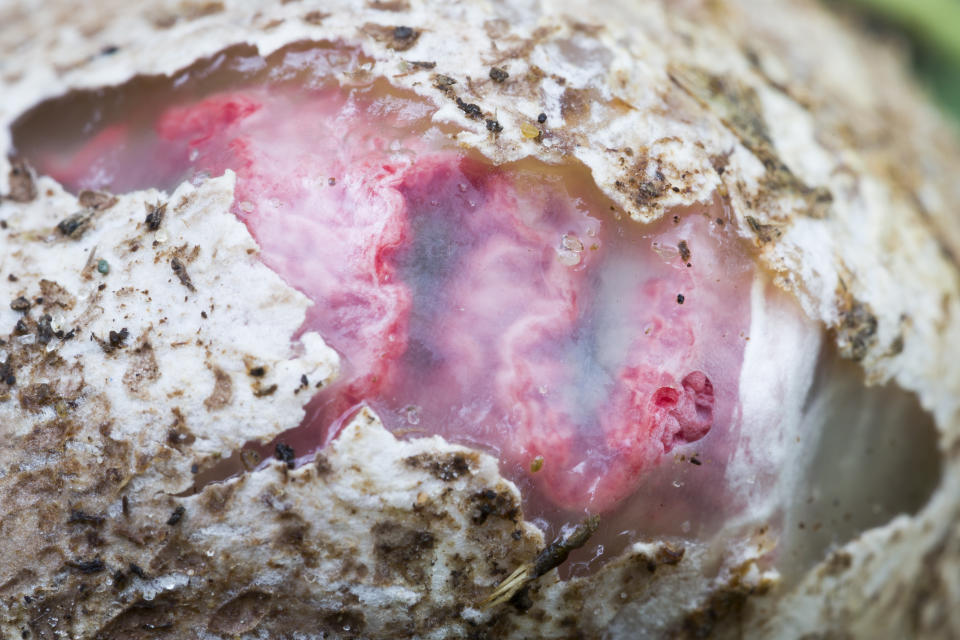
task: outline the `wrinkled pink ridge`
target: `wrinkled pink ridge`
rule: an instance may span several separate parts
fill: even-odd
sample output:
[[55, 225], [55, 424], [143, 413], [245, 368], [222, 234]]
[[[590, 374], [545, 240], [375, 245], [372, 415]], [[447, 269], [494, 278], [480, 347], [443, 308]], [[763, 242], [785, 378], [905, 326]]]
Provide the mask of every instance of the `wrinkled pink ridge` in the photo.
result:
[[[632, 493], [664, 455], [731, 424], [736, 409], [744, 333], [749, 322], [747, 263], [718, 221], [694, 210], [647, 229], [616, 223], [603, 203], [579, 193], [557, 173], [526, 166], [494, 167], [410, 132], [407, 114], [357, 94], [331, 88], [297, 93], [248, 90], [218, 94], [201, 101], [168, 109], [156, 124], [155, 158], [170, 158], [180, 172], [238, 173], [234, 210], [261, 246], [263, 261], [314, 302], [302, 329], [317, 331], [344, 357], [343, 378], [311, 401], [305, 431], [315, 449], [331, 440], [345, 417], [362, 402], [373, 406], [392, 430], [428, 431], [494, 451], [558, 505], [570, 509], [609, 510]], [[94, 156], [113, 155], [125, 132], [118, 125], [54, 169], [75, 182]], [[107, 172], [122, 183], [121, 162]], [[688, 261], [676, 249], [682, 240], [691, 251]], [[538, 456], [543, 468], [530, 470]]]

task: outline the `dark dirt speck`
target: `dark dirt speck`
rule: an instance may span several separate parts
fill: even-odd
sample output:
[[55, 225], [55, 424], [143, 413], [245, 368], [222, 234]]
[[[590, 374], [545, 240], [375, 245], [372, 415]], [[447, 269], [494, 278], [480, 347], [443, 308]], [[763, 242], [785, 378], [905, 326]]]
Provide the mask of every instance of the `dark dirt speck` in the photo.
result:
[[23, 160], [13, 160], [9, 175], [10, 192], [4, 197], [15, 202], [25, 203], [34, 200], [37, 196], [37, 191], [32, 170]]
[[88, 190], [83, 190], [78, 195], [78, 201], [81, 206], [90, 209], [98, 211], [112, 207], [118, 201], [117, 197], [107, 192]]
[[275, 447], [275, 457], [279, 460], [285, 462], [289, 469], [293, 469], [295, 465], [295, 452], [292, 447], [284, 443], [277, 443]]
[[486, 119], [486, 127], [488, 131], [495, 133], [499, 133], [503, 130], [503, 126], [495, 119]]
[[452, 481], [471, 473], [471, 469], [467, 454], [458, 453], [434, 454], [425, 453], [406, 458], [404, 462], [410, 467], [425, 469], [437, 478], [444, 481]]
[[436, 537], [427, 530], [408, 528], [394, 522], [379, 522], [371, 530], [375, 540], [374, 547], [377, 564], [377, 572], [382, 576], [401, 575], [410, 583], [419, 583], [425, 579], [425, 567], [430, 559], [430, 553], [436, 544]]
[[182, 519], [185, 513], [185, 507], [182, 505], [178, 505], [173, 511], [166, 522], [167, 526], [173, 526], [178, 524]]
[[414, 37], [416, 33], [413, 29], [407, 26], [398, 26], [394, 28], [393, 37], [398, 40], [406, 40]]
[[489, 71], [489, 77], [493, 80], [498, 83], [502, 83], [509, 78], [509, 73], [505, 70], [501, 68], [497, 67], [491, 67]]
[[468, 500], [473, 508], [472, 521], [474, 525], [481, 526], [486, 523], [490, 516], [506, 519], [515, 522], [519, 515], [519, 506], [511, 494], [504, 492], [498, 492], [492, 489], [486, 489], [470, 496]]
[[458, 97], [456, 101], [457, 106], [469, 117], [476, 120], [482, 116], [482, 111], [478, 104], [472, 103], [468, 103]]
[[176, 257], [173, 257], [170, 262], [172, 270], [179, 280], [182, 285], [192, 292], [197, 291], [188, 273], [186, 267], [180, 259]]
[[92, 574], [101, 572], [105, 570], [106, 566], [101, 559], [97, 558], [92, 560], [67, 562], [68, 566], [84, 574]]
[[145, 204], [147, 213], [145, 219], [145, 223], [150, 231], [155, 231], [159, 229], [165, 216], [167, 206], [166, 202], [162, 204], [159, 203], [155, 204]]

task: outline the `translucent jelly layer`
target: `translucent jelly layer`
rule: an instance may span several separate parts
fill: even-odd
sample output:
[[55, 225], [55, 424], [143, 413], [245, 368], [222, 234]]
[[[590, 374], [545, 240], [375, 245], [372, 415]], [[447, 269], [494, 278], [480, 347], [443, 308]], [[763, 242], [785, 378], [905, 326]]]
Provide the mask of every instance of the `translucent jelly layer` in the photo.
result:
[[297, 435], [299, 446], [319, 446], [336, 435], [336, 426], [364, 401], [378, 410], [390, 428], [437, 433], [498, 452], [555, 504], [571, 509], [608, 510], [633, 492], [667, 452], [729, 426], [735, 412], [745, 333], [749, 323], [749, 263], [734, 247], [712, 209], [687, 212], [646, 230], [618, 223], [603, 200], [568, 180], [564, 172], [531, 163], [496, 168], [453, 148], [427, 126], [423, 105], [366, 88], [350, 90], [328, 86], [307, 90], [248, 89], [223, 92], [163, 110], [148, 133], [134, 133], [124, 125], [109, 126], [70, 157], [56, 157], [47, 168], [67, 182], [81, 187], [134, 187], [144, 167], [126, 158], [149, 153], [155, 174], [168, 180], [234, 170], [238, 175], [235, 212], [257, 238], [265, 262], [315, 302], [303, 329], [319, 331], [344, 357], [344, 376], [311, 403], [308, 428]]
[[[529, 160], [497, 167], [455, 145], [456, 126], [434, 122], [434, 107], [369, 75], [369, 61], [355, 50], [337, 44], [297, 43], [264, 57], [248, 46], [235, 47], [166, 77], [138, 76], [122, 86], [72, 92], [26, 112], [11, 129], [17, 151], [41, 171], [57, 177], [70, 189], [105, 188], [118, 192], [154, 187], [173, 191], [183, 180], [200, 181], [230, 168], [239, 174], [233, 210], [262, 244], [262, 259], [316, 302], [302, 329], [320, 331], [344, 356], [343, 378], [312, 397], [304, 424], [277, 437], [305, 460], [336, 436], [339, 426], [359, 402], [372, 405], [396, 435], [436, 434], [498, 454], [503, 473], [522, 488], [525, 512], [550, 538], [588, 511], [605, 511], [599, 530], [562, 568], [564, 575], [586, 573], [630, 543], [656, 536], [710, 547], [701, 570], [712, 576], [726, 554], [758, 555], [794, 580], [829, 550], [902, 512], [916, 512], [935, 488], [940, 474], [936, 430], [913, 397], [894, 387], [868, 388], [857, 366], [838, 361], [818, 325], [745, 259], [719, 202], [672, 213], [653, 226], [622, 221], [581, 165], [549, 166]], [[197, 489], [242, 471], [239, 454], [197, 474]], [[399, 65], [396, 72], [430, 75], [430, 71]], [[275, 443], [246, 446], [273, 456]]]

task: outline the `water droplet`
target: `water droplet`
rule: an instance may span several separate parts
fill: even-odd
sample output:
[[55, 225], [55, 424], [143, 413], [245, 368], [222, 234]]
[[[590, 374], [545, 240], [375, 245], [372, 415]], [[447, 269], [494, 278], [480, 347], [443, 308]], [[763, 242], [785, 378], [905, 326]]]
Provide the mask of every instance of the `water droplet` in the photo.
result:
[[561, 241], [561, 246], [565, 249], [576, 252], [582, 252], [584, 249], [584, 245], [575, 235], [569, 234], [563, 234]]
[[575, 266], [579, 264], [581, 260], [581, 256], [580, 253], [563, 249], [557, 250], [558, 259], [560, 263], [566, 266]]
[[207, 171], [198, 171], [192, 176], [190, 181], [193, 186], [199, 186], [210, 178], [210, 173]]
[[190, 162], [192, 162], [196, 161], [199, 156], [199, 150], [197, 149], [193, 149], [189, 151], [188, 157]]
[[684, 483], [682, 481], [678, 480], [674, 480], [672, 483], [672, 484], [675, 488], [679, 488], [683, 486]]
[[420, 423], [421, 415], [421, 410], [419, 406], [411, 405], [405, 408], [405, 416], [408, 423], [412, 425], [416, 425]]
[[581, 262], [584, 246], [577, 236], [572, 234], [565, 234], [561, 237], [560, 246], [557, 250], [559, 261], [566, 266], [575, 266]]

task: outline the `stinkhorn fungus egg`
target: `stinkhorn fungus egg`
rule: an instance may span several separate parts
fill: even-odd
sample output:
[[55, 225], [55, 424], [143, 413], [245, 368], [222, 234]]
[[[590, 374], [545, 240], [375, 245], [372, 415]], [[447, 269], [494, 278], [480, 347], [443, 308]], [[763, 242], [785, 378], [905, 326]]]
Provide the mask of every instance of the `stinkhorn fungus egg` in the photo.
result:
[[[462, 78], [436, 61], [411, 57], [440, 30], [364, 23], [361, 39], [291, 40], [294, 30], [265, 46], [226, 46], [174, 71], [66, 93], [25, 111], [11, 126], [10, 245], [0, 261], [12, 293], [10, 337], [0, 341], [0, 405], [30, 458], [15, 469], [0, 455], [0, 496], [4, 478], [48, 468], [45, 456], [87, 456], [108, 468], [106, 479], [65, 493], [70, 557], [45, 546], [41, 568], [0, 575], [0, 598], [58, 566], [73, 581], [111, 574], [114, 602], [97, 613], [38, 614], [52, 630], [72, 616], [109, 637], [197, 622], [210, 638], [302, 630], [319, 619], [320, 637], [390, 637], [408, 611], [404, 637], [635, 637], [694, 636], [712, 631], [750, 596], [790, 590], [856, 562], [840, 548], [899, 515], [921, 513], [941, 478], [938, 427], [913, 395], [888, 382], [878, 362], [898, 357], [911, 330], [933, 336], [927, 317], [891, 319], [854, 295], [896, 289], [886, 263], [868, 288], [860, 261], [844, 265], [829, 233], [834, 197], [846, 217], [874, 193], [842, 176], [865, 170], [852, 160], [829, 170], [826, 150], [801, 153], [810, 124], [790, 109], [787, 88], [762, 94], [731, 77], [712, 76], [655, 51], [596, 36], [603, 30], [575, 21], [564, 38], [536, 29], [528, 51], [507, 38], [485, 73]], [[156, 597], [158, 611], [199, 588], [205, 603], [178, 617], [140, 618]], [[626, 73], [649, 63], [660, 92], [617, 94], [638, 81]], [[479, 28], [493, 42], [510, 31], [507, 21], [490, 19]], [[390, 14], [411, 10], [407, 2], [374, 2], [367, 11]], [[612, 65], [622, 70], [598, 86], [573, 86]], [[34, 254], [67, 256], [60, 276], [33, 258]], [[61, 484], [81, 475], [90, 461], [60, 465]], [[479, 97], [493, 93], [524, 105], [489, 109]], [[332, 14], [310, 10], [301, 22], [319, 28]], [[173, 367], [205, 379], [201, 396]], [[778, 73], [747, 55], [754, 67], [758, 78]], [[231, 438], [217, 421], [217, 414], [237, 422]], [[927, 409], [950, 382], [922, 396]], [[283, 617], [297, 597], [304, 611]], [[672, 22], [682, 42], [696, 40]], [[849, 359], [868, 362], [866, 377]]]
[[[337, 83], [333, 78], [362, 59], [355, 50], [336, 48], [285, 51], [269, 60], [236, 54], [221, 61], [235, 71], [175, 81], [176, 90], [138, 95], [134, 88], [98, 99], [99, 121], [77, 140], [50, 142], [24, 128], [24, 149], [39, 168], [72, 189], [123, 192], [153, 187], [169, 190], [233, 170], [237, 181], [232, 211], [258, 242], [261, 260], [312, 302], [300, 332], [316, 331], [340, 354], [340, 378], [314, 393], [302, 426], [279, 437], [289, 460], [294, 452], [310, 461], [364, 405], [370, 407], [393, 433], [406, 437], [434, 434], [496, 454], [507, 475], [526, 490], [527, 511], [552, 531], [589, 513], [608, 518], [595, 539], [594, 556], [618, 546], [617, 531], [643, 536], [655, 532], [708, 538], [737, 518], [784, 517], [773, 469], [785, 462], [784, 433], [792, 420], [832, 421], [830, 414], [809, 416], [789, 402], [813, 379], [820, 341], [797, 308], [772, 290], [733, 230], [728, 212], [717, 201], [676, 209], [655, 224], [641, 225], [627, 218], [590, 183], [582, 166], [525, 161], [496, 165], [452, 144], [448, 132], [430, 122], [430, 108], [416, 97], [370, 82]], [[743, 457], [749, 458], [750, 492], [743, 491]]]

